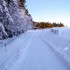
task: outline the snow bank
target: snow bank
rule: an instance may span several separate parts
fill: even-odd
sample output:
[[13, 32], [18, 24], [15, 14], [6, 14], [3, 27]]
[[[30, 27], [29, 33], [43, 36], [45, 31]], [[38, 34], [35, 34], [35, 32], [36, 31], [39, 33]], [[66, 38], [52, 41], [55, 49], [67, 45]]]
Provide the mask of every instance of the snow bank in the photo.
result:
[[51, 32], [60, 36], [64, 37], [69, 38], [70, 34], [70, 28], [66, 27], [54, 27], [56, 28], [51, 28]]
[[17, 61], [21, 56], [23, 52], [23, 48], [25, 52], [25, 49], [29, 46], [27, 46], [30, 40], [31, 40], [32, 34], [29, 32], [27, 32], [17, 37], [12, 38], [4, 41], [0, 41], [3, 43], [6, 43], [6, 47], [0, 46], [0, 70], [8, 70], [12, 67], [13, 63]]
[[[67, 35], [70, 33], [69, 28], [52, 28], [54, 29], [53, 33], [52, 31], [51, 33], [51, 29], [46, 30], [42, 31], [42, 33], [41, 38], [47, 43], [51, 45], [49, 46], [56, 54], [58, 56], [65, 61], [65, 62], [70, 68], [70, 38], [68, 36], [70, 35]], [[59, 33], [57, 34], [56, 35], [55, 31], [56, 30], [58, 29]], [[61, 32], [65, 33], [63, 35], [65, 36], [62, 36]], [[66, 34], [67, 32], [68, 34]]]

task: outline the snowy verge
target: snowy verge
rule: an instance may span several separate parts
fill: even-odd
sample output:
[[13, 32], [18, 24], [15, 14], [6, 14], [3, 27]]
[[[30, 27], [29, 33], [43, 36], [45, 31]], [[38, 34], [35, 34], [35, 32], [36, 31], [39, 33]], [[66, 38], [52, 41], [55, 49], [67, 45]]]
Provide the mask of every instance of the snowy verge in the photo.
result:
[[[24, 60], [26, 56], [27, 52], [28, 54], [28, 49], [30, 48], [32, 36], [28, 43], [27, 45], [26, 43], [26, 47], [21, 50], [21, 55], [19, 59], [15, 62], [14, 63], [10, 69], [11, 70], [19, 70], [21, 66], [22, 62], [22, 60]], [[23, 51], [24, 51], [24, 52], [23, 53]], [[17, 66], [18, 66], [18, 67], [17, 68]]]
[[[31, 34], [27, 32], [25, 34], [23, 34], [17, 37], [15, 37], [15, 39], [13, 40], [13, 39], [9, 40], [8, 41], [6, 40], [6, 42], [4, 41], [5, 43], [7, 43], [7, 46], [5, 47], [0, 46], [0, 52], [1, 54], [0, 54], [0, 70], [7, 70], [10, 69], [10, 67], [13, 65], [14, 62], [16, 62], [21, 57], [21, 52], [23, 52], [25, 50], [26, 47], [27, 47], [26, 45], [28, 44], [32, 36], [31, 36]], [[29, 35], [26, 34], [28, 33]], [[8, 43], [10, 43], [9, 45]], [[23, 50], [23, 49], [25, 49]], [[2, 41], [3, 42], [3, 41]], [[10, 42], [9, 42], [10, 41]], [[27, 44], [26, 43], [27, 43]]]
[[63, 60], [66, 65], [70, 68], [70, 58], [67, 54], [63, 52], [59, 49], [54, 47], [54, 45], [46, 40], [44, 38], [40, 37], [46, 44], [48, 44], [52, 51], [54, 51], [57, 56]]

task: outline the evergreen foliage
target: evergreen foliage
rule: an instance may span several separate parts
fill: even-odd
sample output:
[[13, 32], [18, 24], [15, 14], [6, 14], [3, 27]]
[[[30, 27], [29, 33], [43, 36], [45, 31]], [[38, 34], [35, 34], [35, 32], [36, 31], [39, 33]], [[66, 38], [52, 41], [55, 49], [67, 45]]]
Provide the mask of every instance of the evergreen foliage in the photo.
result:
[[24, 0], [19, 0], [19, 7], [24, 7], [24, 5], [26, 1]]
[[33, 22], [35, 27], [43, 28], [47, 28], [58, 27], [64, 27], [63, 23], [55, 23], [43, 22]]

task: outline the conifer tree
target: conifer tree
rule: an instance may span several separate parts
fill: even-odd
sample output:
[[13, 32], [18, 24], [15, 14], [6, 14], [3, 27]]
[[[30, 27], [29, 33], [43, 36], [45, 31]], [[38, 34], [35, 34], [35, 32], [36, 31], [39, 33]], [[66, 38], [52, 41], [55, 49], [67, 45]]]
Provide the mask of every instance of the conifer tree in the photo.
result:
[[19, 0], [19, 7], [24, 7], [26, 1], [24, 0]]

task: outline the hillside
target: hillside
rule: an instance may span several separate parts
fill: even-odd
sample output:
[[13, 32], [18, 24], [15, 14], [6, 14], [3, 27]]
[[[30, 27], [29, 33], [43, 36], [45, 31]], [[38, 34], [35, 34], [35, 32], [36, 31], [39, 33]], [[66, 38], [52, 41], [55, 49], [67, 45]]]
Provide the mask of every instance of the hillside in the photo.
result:
[[0, 0], [0, 39], [4, 39], [8, 37], [12, 37], [13, 36], [18, 35], [29, 29], [32, 29], [33, 27], [32, 18], [30, 17], [28, 12], [26, 12], [27, 10], [25, 7], [25, 1], [23, 0]]

